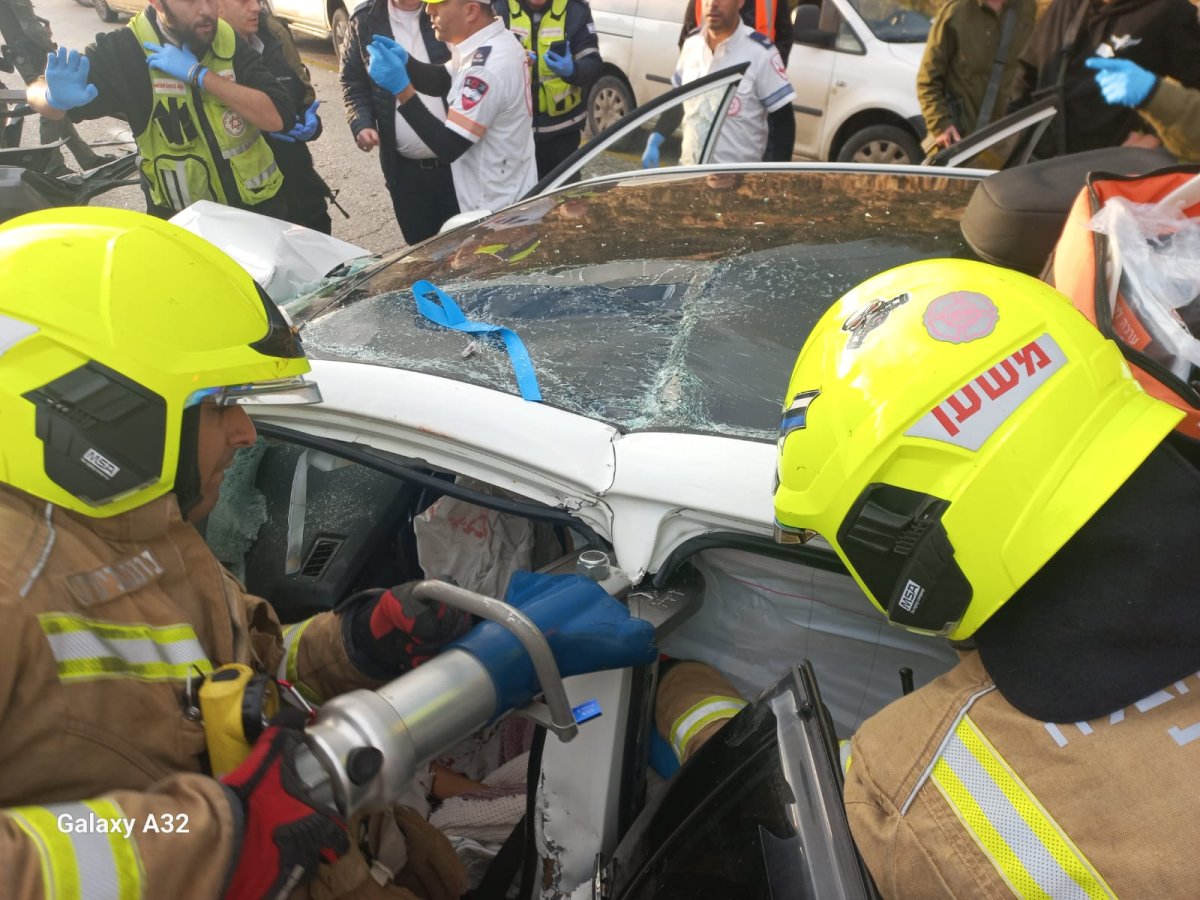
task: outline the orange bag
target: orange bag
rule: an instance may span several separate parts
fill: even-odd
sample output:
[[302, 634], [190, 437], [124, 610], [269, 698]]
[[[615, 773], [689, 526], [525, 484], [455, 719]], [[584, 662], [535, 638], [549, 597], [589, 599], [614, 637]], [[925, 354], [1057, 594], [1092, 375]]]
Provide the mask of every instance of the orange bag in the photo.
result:
[[[1200, 440], [1200, 367], [1192, 366], [1188, 375], [1182, 378], [1161, 361], [1165, 352], [1150, 321], [1127, 296], [1109, 236], [1090, 227], [1093, 217], [1115, 198], [1123, 198], [1134, 204], [1160, 204], [1162, 212], [1172, 211], [1187, 218], [1200, 220], [1200, 166], [1177, 166], [1138, 176], [1125, 176], [1102, 173], [1089, 173], [1086, 186], [1076, 199], [1054, 253], [1052, 264], [1052, 283], [1109, 338], [1117, 342], [1143, 388], [1153, 396], [1180, 408], [1186, 416], [1176, 429], [1191, 438]], [[1168, 310], [1178, 327], [1186, 327], [1183, 317]], [[1190, 339], [1200, 341], [1200, 328], [1192, 325]], [[1196, 298], [1188, 309], [1200, 303], [1200, 283], [1195, 284]]]

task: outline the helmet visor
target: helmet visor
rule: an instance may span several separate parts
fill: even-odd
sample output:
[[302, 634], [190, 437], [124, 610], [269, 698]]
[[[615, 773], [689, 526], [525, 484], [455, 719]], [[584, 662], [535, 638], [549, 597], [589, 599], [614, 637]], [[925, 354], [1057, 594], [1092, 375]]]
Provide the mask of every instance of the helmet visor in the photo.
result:
[[220, 406], [241, 405], [304, 405], [322, 402], [322, 398], [318, 385], [301, 375], [290, 378], [239, 385], [204, 388], [192, 392], [185, 402], [185, 408], [203, 402], [210, 402]]

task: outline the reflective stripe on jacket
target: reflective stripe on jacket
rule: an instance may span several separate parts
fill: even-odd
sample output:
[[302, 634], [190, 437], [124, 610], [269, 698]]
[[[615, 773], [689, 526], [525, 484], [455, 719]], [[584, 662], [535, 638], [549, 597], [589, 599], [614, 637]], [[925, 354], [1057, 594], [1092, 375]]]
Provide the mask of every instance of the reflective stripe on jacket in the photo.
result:
[[[210, 94], [151, 67], [150, 75], [154, 109], [145, 130], [135, 136], [142, 159], [141, 168], [148, 182], [152, 200], [158, 206], [180, 210], [200, 199], [249, 207], [276, 196], [284, 181], [271, 151], [258, 128]], [[237, 36], [226, 22], [218, 19], [214, 43], [200, 62], [210, 70], [208, 77], [234, 78], [233, 57]], [[161, 43], [162, 39], [143, 11], [128, 23], [140, 43]], [[237, 191], [237, 197], [230, 196], [229, 185]]]
[[975, 652], [970, 652], [948, 673], [894, 703], [864, 723], [852, 740], [852, 762], [846, 775], [845, 806], [855, 841], [884, 896], [897, 898], [1026, 897], [1034, 898], [1189, 897], [1200, 874], [1191, 810], [1200, 782], [1200, 676], [1192, 675], [1123, 710], [1090, 722], [1042, 723], [1019, 712], [996, 690]]

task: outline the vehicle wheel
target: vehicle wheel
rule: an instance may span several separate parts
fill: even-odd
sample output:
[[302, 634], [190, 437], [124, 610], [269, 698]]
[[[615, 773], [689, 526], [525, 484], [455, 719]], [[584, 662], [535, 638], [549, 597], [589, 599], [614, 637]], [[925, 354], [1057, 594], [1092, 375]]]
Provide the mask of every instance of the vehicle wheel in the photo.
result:
[[342, 51], [348, 33], [349, 23], [349, 16], [345, 8], [339, 5], [333, 12], [330, 18], [331, 34], [331, 41], [335, 53], [340, 63]]
[[923, 158], [919, 143], [911, 134], [899, 127], [890, 125], [874, 125], [862, 129], [852, 134], [843, 145], [837, 155], [836, 161], [870, 164], [919, 164]]
[[630, 113], [637, 105], [631, 91], [622, 78], [611, 74], [606, 74], [599, 78], [590, 91], [587, 111], [589, 131], [595, 136]]
[[112, 23], [117, 21], [119, 17], [118, 13], [110, 8], [106, 0], [92, 0], [92, 5], [98, 17], [103, 21], [108, 23]]

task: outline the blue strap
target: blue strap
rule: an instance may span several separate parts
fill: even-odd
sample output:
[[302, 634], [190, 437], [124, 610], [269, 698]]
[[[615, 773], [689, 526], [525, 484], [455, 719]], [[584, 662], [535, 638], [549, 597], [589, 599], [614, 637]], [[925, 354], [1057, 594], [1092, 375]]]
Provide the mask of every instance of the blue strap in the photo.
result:
[[524, 343], [516, 333], [505, 327], [472, 321], [467, 318], [453, 298], [429, 281], [421, 280], [413, 285], [412, 290], [418, 311], [426, 318], [438, 325], [462, 332], [481, 335], [495, 335], [503, 340], [511, 361], [521, 396], [528, 401], [540, 402], [542, 398], [533, 365]]

